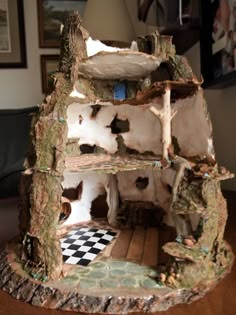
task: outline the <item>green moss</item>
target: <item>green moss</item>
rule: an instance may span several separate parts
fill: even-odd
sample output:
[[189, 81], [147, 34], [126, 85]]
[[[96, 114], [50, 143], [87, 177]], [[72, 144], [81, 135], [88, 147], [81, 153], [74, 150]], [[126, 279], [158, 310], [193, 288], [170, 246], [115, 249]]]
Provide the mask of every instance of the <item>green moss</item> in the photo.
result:
[[170, 255], [176, 257], [194, 262], [198, 262], [198, 261], [203, 259], [203, 255], [201, 251], [200, 251], [198, 247], [191, 247], [191, 248], [179, 243], [171, 242], [172, 243], [168, 243], [163, 246], [163, 250]]
[[188, 81], [192, 81], [195, 77], [191, 68], [186, 58], [182, 56], [176, 55], [171, 55], [169, 58], [168, 64], [169, 64], [171, 72], [172, 72], [172, 80], [177, 81], [181, 80]]
[[203, 184], [203, 180], [201, 179], [192, 179], [189, 175], [189, 179], [188, 177], [183, 178], [182, 182], [180, 183], [177, 196], [174, 203], [173, 204], [173, 209], [175, 209], [176, 213], [179, 214], [183, 214], [198, 213], [200, 214], [207, 211], [206, 208], [206, 203], [202, 195]]
[[166, 60], [170, 56], [174, 56], [175, 54], [175, 47], [172, 43], [172, 37], [170, 36], [160, 36], [158, 32], [155, 32], [151, 34], [144, 37], [138, 37], [137, 42], [139, 50], [140, 51], [150, 54], [152, 54], [157, 57], [161, 59], [162, 61]]
[[77, 156], [81, 155], [81, 151], [78, 143], [79, 139], [77, 138], [75, 139], [68, 139], [66, 144], [65, 153], [68, 156]]
[[[34, 125], [33, 138], [33, 143], [35, 150], [36, 161], [35, 162], [33, 175], [31, 181], [31, 188], [29, 201], [30, 213], [27, 234], [33, 239], [30, 258], [33, 262], [40, 261], [47, 267], [45, 271], [48, 278], [53, 278], [58, 277], [61, 271], [62, 261], [60, 243], [56, 236], [56, 230], [60, 211], [61, 201], [61, 179], [64, 168], [64, 155], [67, 133], [66, 114], [66, 110], [68, 103], [68, 95], [72, 88], [71, 83], [65, 80], [62, 74], [58, 74], [55, 90], [48, 99], [48, 103], [43, 106], [40, 113], [40, 116]], [[29, 249], [25, 250], [29, 252]]]

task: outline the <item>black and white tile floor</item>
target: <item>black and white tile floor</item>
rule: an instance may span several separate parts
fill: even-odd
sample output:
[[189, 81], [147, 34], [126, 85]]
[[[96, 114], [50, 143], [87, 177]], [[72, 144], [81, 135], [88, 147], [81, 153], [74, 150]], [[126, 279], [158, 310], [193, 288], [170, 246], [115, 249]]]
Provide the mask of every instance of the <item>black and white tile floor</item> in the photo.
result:
[[70, 231], [64, 238], [59, 241], [61, 241], [61, 245], [64, 263], [71, 264], [76, 264], [86, 266], [93, 260], [94, 260], [99, 253], [111, 242], [117, 233], [109, 229], [104, 229], [85, 227], [79, 227]]

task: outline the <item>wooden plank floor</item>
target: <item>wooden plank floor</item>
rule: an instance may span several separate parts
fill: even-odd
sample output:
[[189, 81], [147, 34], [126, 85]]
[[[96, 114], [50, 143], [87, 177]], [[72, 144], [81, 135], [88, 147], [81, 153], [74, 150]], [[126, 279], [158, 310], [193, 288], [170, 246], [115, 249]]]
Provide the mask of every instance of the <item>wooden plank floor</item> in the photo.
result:
[[158, 251], [159, 253], [158, 246], [158, 240], [159, 236], [158, 231], [156, 228], [149, 228], [146, 230], [145, 239], [143, 250], [142, 261], [140, 262], [144, 265], [149, 266], [156, 266], [158, 261]]
[[129, 261], [135, 261], [143, 265], [151, 266], [155, 266], [159, 263], [165, 263], [168, 256], [164, 254], [161, 248], [166, 242], [175, 240], [174, 239], [173, 229], [168, 228], [163, 228], [159, 230], [157, 228], [151, 227], [147, 228], [137, 227], [134, 229], [125, 229], [120, 231], [120, 234], [114, 245], [110, 256], [115, 259], [126, 259]]

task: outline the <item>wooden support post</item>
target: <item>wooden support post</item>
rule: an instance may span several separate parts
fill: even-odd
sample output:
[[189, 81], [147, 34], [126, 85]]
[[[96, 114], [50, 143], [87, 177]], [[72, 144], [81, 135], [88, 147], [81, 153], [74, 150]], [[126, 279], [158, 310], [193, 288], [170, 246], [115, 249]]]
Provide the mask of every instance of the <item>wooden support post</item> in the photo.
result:
[[[169, 158], [169, 151], [171, 144], [171, 121], [174, 116], [177, 112], [172, 112], [171, 107], [171, 90], [168, 84], [165, 89], [165, 93], [163, 95], [163, 104], [160, 110], [151, 105], [150, 110], [160, 120], [162, 132], [162, 158], [168, 160]], [[183, 218], [177, 215], [176, 214], [173, 208], [173, 204], [176, 198], [178, 187], [181, 182], [184, 175], [184, 170], [187, 168], [191, 168], [187, 160], [180, 157], [176, 157], [174, 164], [174, 168], [176, 172], [172, 191], [172, 195], [171, 214], [175, 223], [176, 229], [178, 235], [188, 235], [190, 231], [189, 230], [189, 226], [187, 221]]]
[[162, 135], [163, 153], [163, 157], [164, 159], [168, 159], [168, 155], [169, 149], [171, 145], [171, 101], [170, 103], [171, 96], [171, 92], [170, 87], [167, 86], [167, 87], [163, 96], [163, 116], [162, 131]]
[[165, 93], [163, 95], [163, 104], [162, 109], [159, 110], [153, 106], [150, 107], [150, 111], [156, 116], [157, 116], [160, 121], [161, 125], [162, 133], [162, 153], [163, 159], [169, 160], [168, 159], [168, 157], [169, 149], [171, 145], [171, 121], [172, 117], [171, 106], [171, 90], [169, 86], [167, 85], [165, 89]]
[[108, 186], [106, 190], [107, 194], [107, 202], [109, 210], [108, 211], [108, 220], [109, 224], [113, 226], [117, 226], [118, 225], [117, 218], [117, 213], [119, 206], [119, 199], [118, 184], [116, 175], [112, 174], [110, 174], [110, 177]]

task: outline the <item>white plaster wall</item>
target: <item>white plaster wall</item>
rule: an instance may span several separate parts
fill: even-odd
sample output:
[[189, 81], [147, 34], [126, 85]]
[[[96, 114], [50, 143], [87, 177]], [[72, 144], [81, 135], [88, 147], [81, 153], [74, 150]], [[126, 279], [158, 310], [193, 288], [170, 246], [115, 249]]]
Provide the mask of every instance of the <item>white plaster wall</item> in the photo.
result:
[[[129, 132], [121, 133], [123, 139], [126, 146], [141, 153], [148, 151], [154, 152], [155, 154], [160, 155], [162, 150], [161, 141], [161, 128], [160, 121], [149, 111], [150, 105], [160, 109], [161, 103], [157, 102], [160, 104], [154, 103], [138, 106], [125, 105], [120, 106], [113, 106], [109, 103], [103, 103], [108, 105], [105, 105], [100, 109], [95, 118], [91, 119], [92, 107], [88, 104], [81, 105], [75, 102], [69, 105], [67, 112], [68, 134], [68, 138], [78, 138], [78, 145], [86, 144], [99, 146], [103, 148], [108, 152], [112, 154], [117, 153], [117, 134], [112, 134], [109, 126], [115, 117], [124, 121], [128, 119], [129, 123]], [[178, 110], [172, 121], [172, 135], [176, 137], [183, 156], [208, 155], [215, 155], [212, 151], [211, 128], [206, 118], [205, 112], [204, 101], [201, 89], [194, 96], [181, 100], [181, 99], [172, 104], [173, 111]]]
[[0, 69], [0, 109], [24, 108], [34, 106], [42, 102], [44, 96], [41, 91], [41, 82], [40, 59], [40, 54], [56, 54], [60, 51], [56, 49], [39, 49], [38, 34], [38, 25], [36, 0], [24, 0], [24, 14], [26, 37], [27, 63], [27, 68], [21, 69]]
[[[219, 164], [225, 166], [232, 172], [236, 174], [236, 143], [235, 139], [236, 133], [236, 86], [230, 87], [218, 90], [208, 89], [205, 90], [205, 95], [207, 102], [212, 122], [213, 128], [213, 132], [214, 146], [216, 153], [216, 158]], [[194, 71], [199, 77], [200, 73], [200, 45], [196, 44], [186, 53], [186, 57], [187, 57]], [[222, 183], [223, 189], [236, 190], [236, 179], [231, 179]]]

